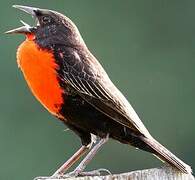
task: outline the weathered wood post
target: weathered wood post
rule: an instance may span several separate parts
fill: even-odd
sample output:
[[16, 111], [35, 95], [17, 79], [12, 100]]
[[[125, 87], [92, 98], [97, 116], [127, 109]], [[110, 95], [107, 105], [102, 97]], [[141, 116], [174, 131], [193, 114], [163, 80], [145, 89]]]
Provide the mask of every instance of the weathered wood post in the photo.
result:
[[[141, 170], [134, 171], [120, 174], [116, 174], [103, 176], [89, 176], [70, 178], [66, 178], [66, 180], [195, 180], [195, 179], [192, 175], [186, 174], [184, 174], [172, 168], [167, 166], [162, 166], [164, 167]], [[57, 180], [59, 179], [55, 179], [48, 178], [44, 180]], [[36, 180], [42, 180], [40, 179], [42, 178], [38, 179]], [[63, 180], [62, 178], [61, 180]]]

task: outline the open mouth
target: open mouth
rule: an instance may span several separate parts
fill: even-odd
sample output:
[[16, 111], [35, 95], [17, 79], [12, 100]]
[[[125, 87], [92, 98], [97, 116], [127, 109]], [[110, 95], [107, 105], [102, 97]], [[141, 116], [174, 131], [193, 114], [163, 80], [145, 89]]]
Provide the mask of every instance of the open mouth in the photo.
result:
[[21, 19], [20, 22], [24, 25], [18, 28], [13, 29], [5, 32], [6, 34], [21, 33], [31, 33], [34, 28], [35, 30], [37, 26], [41, 26], [40, 25], [39, 21], [37, 17], [37, 12], [41, 10], [40, 9], [32, 7], [17, 5], [13, 5], [13, 7], [23, 11], [29, 14], [35, 19], [35, 23], [36, 25], [35, 27], [31, 26], [23, 21]]

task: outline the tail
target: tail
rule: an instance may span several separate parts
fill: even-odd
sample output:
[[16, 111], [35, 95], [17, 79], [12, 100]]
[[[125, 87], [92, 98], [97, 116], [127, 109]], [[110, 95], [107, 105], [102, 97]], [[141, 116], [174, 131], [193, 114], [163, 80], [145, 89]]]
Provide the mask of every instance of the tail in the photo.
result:
[[141, 139], [151, 148], [151, 152], [163, 161], [167, 162], [167, 163], [184, 173], [191, 174], [192, 174], [192, 170], [190, 166], [186, 164], [178, 158], [163, 146], [158, 142], [155, 139], [151, 138], [142, 137]]

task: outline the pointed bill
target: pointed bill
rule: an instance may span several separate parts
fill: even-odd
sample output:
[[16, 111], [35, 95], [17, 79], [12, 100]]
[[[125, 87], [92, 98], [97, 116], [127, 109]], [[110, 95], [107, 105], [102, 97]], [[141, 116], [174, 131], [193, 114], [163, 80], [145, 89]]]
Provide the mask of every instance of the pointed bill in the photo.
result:
[[[7, 31], [4, 33], [8, 34], [21, 33], [31, 33], [31, 30], [34, 28], [32, 27], [28, 24], [21, 20], [20, 21], [23, 25], [22, 27], [16, 28], [12, 30]], [[13, 7], [21, 10], [33, 16], [34, 17], [36, 16], [35, 12], [37, 11], [37, 8], [24, 6], [17, 5], [13, 5]]]
[[37, 15], [35, 13], [38, 9], [39, 8], [25, 6], [17, 5], [13, 5], [13, 7], [23, 11], [33, 16]]
[[5, 32], [5, 34], [9, 34], [22, 33], [31, 33], [31, 31], [33, 27], [32, 27], [28, 24], [21, 20], [19, 21], [25, 26], [22, 26], [18, 28], [13, 29]]
[[22, 33], [22, 34], [25, 33], [31, 33], [31, 30], [25, 26], [21, 26], [23, 27], [16, 28], [12, 30], [6, 31], [5, 34], [9, 34]]

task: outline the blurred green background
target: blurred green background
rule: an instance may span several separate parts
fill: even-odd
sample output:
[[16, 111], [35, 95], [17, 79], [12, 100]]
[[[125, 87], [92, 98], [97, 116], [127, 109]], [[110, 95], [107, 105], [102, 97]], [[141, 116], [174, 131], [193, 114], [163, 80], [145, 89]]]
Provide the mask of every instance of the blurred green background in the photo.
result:
[[[16, 63], [16, 50], [18, 46], [25, 38], [20, 35], [5, 36], [4, 31], [20, 26], [19, 18], [31, 24], [35, 23], [28, 15], [11, 7], [14, 4], [27, 5], [56, 10], [68, 16], [75, 22], [88, 46], [103, 65], [113, 81], [130, 101], [133, 106], [152, 135], [187, 163], [194, 167], [195, 163], [195, 82], [195, 0], [132, 0], [126, 1], [115, 0], [109, 1], [101, 0], [95, 1], [63, 0], [51, 1], [29, 0], [1, 1], [0, 12], [1, 31], [0, 40], [1, 47], [0, 52], [1, 56], [0, 67], [0, 97], [0, 179], [5, 180], [16, 179], [25, 180], [42, 175], [51, 175], [55, 169], [76, 151], [80, 145], [79, 139], [70, 131], [64, 131], [66, 127], [49, 114], [35, 99], [31, 94]], [[102, 167], [110, 170], [114, 173], [161, 166], [161, 162], [151, 155], [144, 152], [111, 140], [108, 144], [106, 144], [86, 169], [90, 170]]]

